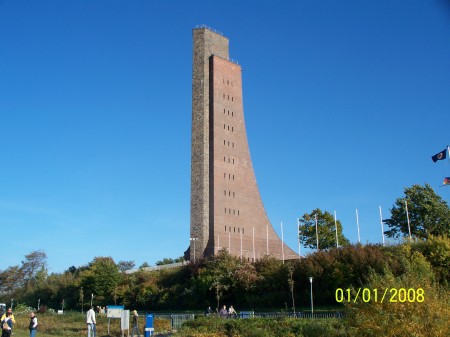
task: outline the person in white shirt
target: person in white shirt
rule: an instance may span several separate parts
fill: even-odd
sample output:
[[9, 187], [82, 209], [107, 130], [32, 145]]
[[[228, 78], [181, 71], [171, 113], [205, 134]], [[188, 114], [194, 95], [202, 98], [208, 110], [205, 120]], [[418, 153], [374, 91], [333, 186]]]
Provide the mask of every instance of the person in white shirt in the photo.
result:
[[94, 312], [92, 305], [90, 309], [90, 310], [87, 311], [87, 319], [88, 337], [91, 337], [91, 329], [92, 331], [92, 337], [95, 337], [96, 329], [96, 325], [95, 310]]
[[235, 318], [237, 317], [237, 313], [233, 307], [232, 305], [231, 305], [228, 312], [229, 316]]
[[34, 312], [31, 312], [30, 315], [30, 324], [29, 322], [30, 337], [35, 337], [36, 335], [36, 334], [38, 323], [36, 316]]

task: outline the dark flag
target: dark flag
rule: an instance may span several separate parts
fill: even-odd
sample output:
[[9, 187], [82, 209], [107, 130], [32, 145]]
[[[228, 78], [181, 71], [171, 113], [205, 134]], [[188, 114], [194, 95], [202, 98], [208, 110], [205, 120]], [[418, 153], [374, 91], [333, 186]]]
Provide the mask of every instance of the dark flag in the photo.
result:
[[443, 183], [443, 185], [450, 185], [450, 177], [445, 177]]
[[447, 152], [447, 148], [437, 154], [431, 157], [434, 163], [435, 162], [439, 160], [443, 160], [446, 159]]

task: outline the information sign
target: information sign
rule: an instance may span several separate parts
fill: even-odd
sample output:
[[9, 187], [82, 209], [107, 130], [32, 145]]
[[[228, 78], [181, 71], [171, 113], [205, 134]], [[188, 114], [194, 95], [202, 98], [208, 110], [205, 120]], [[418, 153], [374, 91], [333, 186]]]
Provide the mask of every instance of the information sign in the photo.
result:
[[108, 304], [107, 317], [108, 318], [116, 318], [120, 319], [122, 316], [122, 311], [124, 310], [124, 306], [115, 306], [111, 305], [110, 307]]

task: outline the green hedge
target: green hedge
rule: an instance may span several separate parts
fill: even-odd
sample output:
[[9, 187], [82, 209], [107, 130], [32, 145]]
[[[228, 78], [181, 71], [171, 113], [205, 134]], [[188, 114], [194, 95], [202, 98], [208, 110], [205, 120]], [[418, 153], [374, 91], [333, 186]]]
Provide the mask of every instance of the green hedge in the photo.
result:
[[271, 337], [275, 336], [292, 337], [341, 337], [348, 335], [346, 329], [342, 320], [334, 319], [329, 319], [311, 320], [305, 319], [283, 318], [274, 319], [266, 318], [238, 319], [225, 319], [214, 317], [203, 317], [195, 320], [186, 322], [175, 336], [192, 337], [201, 337], [205, 336], [216, 337]]

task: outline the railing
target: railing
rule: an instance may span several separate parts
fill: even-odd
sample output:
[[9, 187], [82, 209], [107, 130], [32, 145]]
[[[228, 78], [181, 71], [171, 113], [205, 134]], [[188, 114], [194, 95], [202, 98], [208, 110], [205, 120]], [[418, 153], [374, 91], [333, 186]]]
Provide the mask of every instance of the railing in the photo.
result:
[[[263, 312], [245, 311], [241, 311], [235, 316], [231, 316], [226, 319], [246, 319], [258, 317], [261, 318], [275, 318], [286, 317], [304, 319], [320, 319], [341, 318], [345, 318], [345, 313], [340, 311], [319, 311], [314, 313], [308, 312]], [[187, 314], [155, 314], [154, 317], [170, 321], [172, 331], [180, 328], [185, 321], [194, 320], [196, 316], [201, 316], [203, 315]], [[216, 313], [211, 316], [218, 316]]]
[[207, 29], [215, 33], [224, 37], [225, 37], [224, 34], [204, 24], [200, 25], [198, 25], [194, 28], [199, 29], [203, 29], [201, 28]]
[[196, 319], [194, 314], [155, 314], [154, 317], [163, 319], [170, 320], [171, 324], [171, 328], [172, 330], [180, 328], [182, 324], [186, 321], [192, 320]]
[[[345, 313], [338, 311], [319, 311], [314, 313], [308, 312], [267, 312], [269, 313], [261, 312], [253, 313], [252, 317], [274, 318], [283, 317], [301, 318], [310, 319], [322, 319], [337, 318], [341, 318], [345, 317]], [[247, 317], [243, 316], [242, 318], [248, 318], [248, 314]]]

